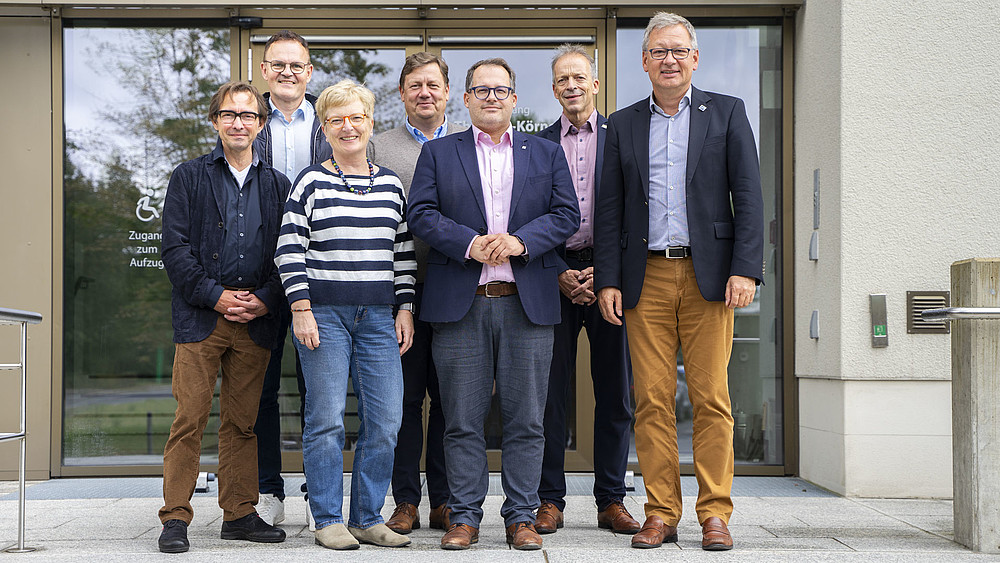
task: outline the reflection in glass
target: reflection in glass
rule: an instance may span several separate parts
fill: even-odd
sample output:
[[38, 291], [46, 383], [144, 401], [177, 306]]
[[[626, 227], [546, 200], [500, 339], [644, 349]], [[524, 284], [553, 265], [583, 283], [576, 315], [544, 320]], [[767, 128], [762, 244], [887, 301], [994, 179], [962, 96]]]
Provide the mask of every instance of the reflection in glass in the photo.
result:
[[[64, 192], [65, 204], [64, 255], [64, 396], [63, 461], [66, 465], [159, 464], [176, 404], [171, 393], [170, 378], [173, 354], [169, 284], [160, 260], [160, 213], [169, 175], [177, 164], [212, 150], [217, 138], [207, 119], [210, 96], [229, 78], [229, 29], [65, 27], [64, 32], [65, 127]], [[215, 401], [202, 453], [209, 464], [217, 451], [218, 405]]]
[[315, 70], [308, 90], [316, 96], [325, 88], [347, 78], [364, 85], [375, 94], [376, 103], [374, 112], [375, 124], [374, 134], [402, 125], [405, 114], [398, 90], [398, 80], [405, 58], [405, 49], [332, 49], [310, 46], [310, 56]]
[[[734, 422], [734, 447], [737, 462], [753, 464], [779, 464], [783, 462], [782, 378], [779, 368], [778, 329], [780, 284], [779, 212], [781, 153], [781, 25], [756, 25], [740, 27], [716, 27], [695, 23], [699, 46], [699, 65], [693, 76], [693, 85], [701, 89], [737, 96], [744, 100], [760, 158], [765, 220], [765, 285], [759, 287], [755, 299], [748, 307], [736, 310], [732, 355], [729, 367], [729, 382]], [[617, 30], [616, 105], [619, 110], [651, 94], [649, 79], [641, 64], [643, 27], [621, 28]], [[676, 405], [681, 463], [692, 463], [692, 431], [691, 408], [683, 373], [683, 357], [678, 358], [678, 390]], [[633, 446], [630, 462], [637, 463]]]
[[498, 57], [506, 60], [515, 73], [515, 91], [517, 102], [511, 121], [515, 130], [530, 134], [538, 133], [558, 119], [562, 110], [551, 89], [551, 59], [554, 49], [504, 48], [492, 48], [486, 49], [443, 49], [442, 56], [449, 65], [449, 80], [451, 87], [451, 97], [447, 106], [448, 119], [464, 128], [471, 125], [463, 99], [467, 70], [479, 60]]

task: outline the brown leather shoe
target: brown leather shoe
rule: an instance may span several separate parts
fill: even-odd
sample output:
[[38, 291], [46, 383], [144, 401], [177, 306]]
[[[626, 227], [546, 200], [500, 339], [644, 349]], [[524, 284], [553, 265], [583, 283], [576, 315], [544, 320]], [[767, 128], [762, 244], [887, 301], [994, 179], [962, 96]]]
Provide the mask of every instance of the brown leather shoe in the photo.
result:
[[615, 501], [598, 514], [598, 528], [611, 529], [614, 533], [629, 534], [635, 534], [641, 530], [641, 524], [632, 517], [625, 507], [622, 501]]
[[534, 526], [535, 531], [539, 534], [546, 534], [555, 533], [558, 528], [564, 527], [564, 520], [563, 513], [553, 503], [547, 502], [542, 502], [537, 511]]
[[542, 539], [530, 522], [519, 522], [506, 527], [506, 539], [508, 544], [516, 550], [537, 550], [542, 548]]
[[463, 550], [468, 549], [470, 545], [478, 542], [478, 529], [462, 523], [458, 523], [450, 526], [448, 530], [441, 539], [441, 545], [442, 549], [451, 550]]
[[386, 526], [396, 533], [403, 534], [409, 534], [412, 530], [420, 528], [418, 507], [412, 504], [403, 502], [398, 504], [395, 508], [390, 518], [386, 523]]
[[669, 526], [664, 523], [660, 517], [654, 515], [647, 518], [640, 531], [634, 535], [631, 541], [631, 547], [636, 548], [653, 548], [660, 547], [664, 541], [673, 543], [677, 542], [677, 528], [674, 526]]
[[702, 543], [703, 550], [718, 551], [731, 550], [733, 547], [733, 540], [726, 524], [720, 517], [710, 517], [702, 523], [703, 536]]
[[431, 509], [429, 517], [429, 524], [430, 528], [447, 530], [449, 528], [450, 518], [449, 518], [451, 510], [446, 504], [442, 504]]

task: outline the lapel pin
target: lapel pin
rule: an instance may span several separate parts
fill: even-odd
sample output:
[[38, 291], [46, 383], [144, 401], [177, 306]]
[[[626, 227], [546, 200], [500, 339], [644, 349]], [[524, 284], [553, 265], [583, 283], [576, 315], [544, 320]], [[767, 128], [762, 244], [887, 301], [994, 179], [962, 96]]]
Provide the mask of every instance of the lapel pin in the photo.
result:
[[703, 111], [702, 112], [706, 111], [707, 107], [703, 104], [698, 107], [699, 111]]
[[607, 128], [607, 124], [605, 123], [601, 125], [601, 128], [605, 129]]

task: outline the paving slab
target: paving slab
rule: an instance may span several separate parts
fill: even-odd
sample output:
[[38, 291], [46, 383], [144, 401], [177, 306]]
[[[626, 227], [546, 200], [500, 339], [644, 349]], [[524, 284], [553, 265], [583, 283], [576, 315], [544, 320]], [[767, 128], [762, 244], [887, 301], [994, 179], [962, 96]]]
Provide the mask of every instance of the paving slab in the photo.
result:
[[[313, 534], [306, 529], [305, 504], [299, 491], [301, 474], [286, 478], [286, 518], [282, 525], [289, 537], [283, 544], [257, 544], [219, 539], [222, 512], [217, 503], [217, 489], [196, 495], [192, 502], [196, 516], [189, 530], [193, 551], [173, 557], [157, 553], [155, 542], [161, 529], [156, 514], [160, 506], [162, 481], [158, 478], [68, 479], [31, 483], [28, 488], [27, 543], [43, 548], [39, 553], [16, 555], [0, 554], [0, 561], [75, 561], [97, 559], [102, 563], [174, 559], [180, 561], [265, 561], [271, 563], [314, 560], [419, 563], [511, 562], [526, 563], [685, 561], [824, 562], [883, 562], [1000, 561], [1000, 557], [975, 554], [952, 541], [952, 503], [946, 499], [845, 499], [795, 478], [737, 478], [734, 487], [735, 510], [730, 523], [737, 548], [729, 553], [706, 552], [700, 549], [700, 530], [695, 515], [696, 489], [693, 478], [682, 479], [684, 513], [679, 527], [680, 542], [649, 550], [631, 549], [630, 537], [597, 528], [591, 476], [570, 475], [564, 527], [555, 534], [543, 536], [544, 550], [518, 553], [507, 546], [499, 511], [503, 498], [498, 475], [491, 476], [491, 492], [485, 502], [480, 543], [465, 552], [446, 552], [438, 548], [442, 532], [424, 527], [411, 533], [411, 547], [394, 549], [365, 546], [352, 552], [335, 552], [316, 546]], [[16, 540], [17, 490], [7, 482], [0, 489], [0, 547], [11, 545]], [[638, 490], [625, 498], [625, 505], [640, 522], [644, 519], [643, 505], [646, 499], [639, 479]], [[383, 516], [391, 515], [393, 500], [387, 496]], [[419, 508], [426, 527], [429, 509], [426, 503]], [[349, 508], [349, 497], [345, 496], [344, 511]], [[344, 490], [349, 494], [349, 475]]]

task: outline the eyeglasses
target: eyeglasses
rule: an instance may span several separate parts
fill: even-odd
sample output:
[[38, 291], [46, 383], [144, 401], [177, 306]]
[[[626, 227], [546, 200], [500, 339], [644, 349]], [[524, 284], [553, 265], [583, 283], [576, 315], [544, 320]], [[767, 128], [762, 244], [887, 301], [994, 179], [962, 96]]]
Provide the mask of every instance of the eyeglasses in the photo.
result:
[[477, 86], [469, 89], [468, 92], [473, 93], [476, 98], [480, 100], [487, 100], [491, 92], [493, 92], [497, 100], [505, 100], [514, 92], [513, 88], [503, 86], [493, 87]]
[[273, 72], [280, 73], [284, 72], [287, 65], [293, 74], [300, 74], [304, 72], [309, 63], [295, 62], [287, 63], [283, 61], [272, 61], [264, 60], [263, 62], [267, 63]]
[[343, 127], [348, 120], [352, 126], [356, 127], [362, 125], [368, 116], [363, 113], [356, 113], [356, 114], [341, 116], [336, 116], [330, 117], [325, 120], [325, 124], [334, 127]]
[[661, 60], [665, 59], [668, 53], [672, 53], [674, 60], [682, 60], [687, 58], [690, 54], [692, 50], [691, 48], [675, 48], [671, 49], [659, 48], [654, 48], [647, 51], [651, 57], [656, 60]]
[[254, 124], [262, 116], [254, 112], [237, 112], [226, 110], [220, 110], [214, 113], [219, 121], [225, 124], [230, 124], [234, 123], [238, 115], [243, 124], [248, 125]]

